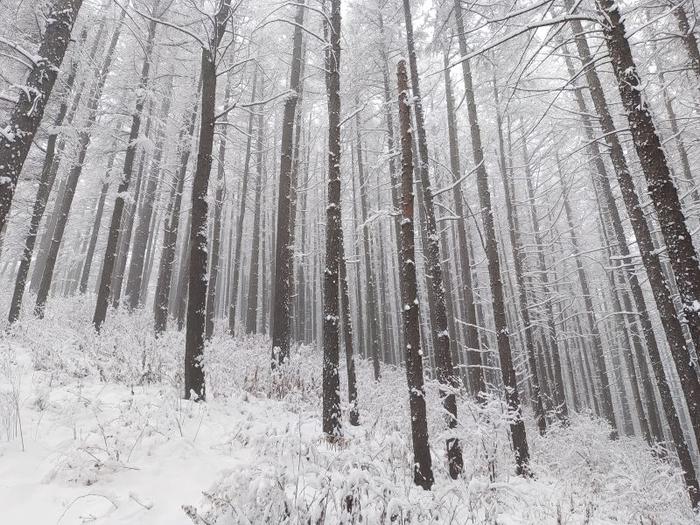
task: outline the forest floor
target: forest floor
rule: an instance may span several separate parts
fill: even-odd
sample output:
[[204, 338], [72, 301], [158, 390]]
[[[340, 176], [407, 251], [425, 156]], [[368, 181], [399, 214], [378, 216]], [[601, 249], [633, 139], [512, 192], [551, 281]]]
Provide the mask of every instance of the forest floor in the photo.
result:
[[574, 415], [569, 426], [553, 425], [545, 436], [538, 435], [527, 412], [528, 431], [534, 477], [527, 480], [514, 475], [514, 464], [501, 403], [496, 399], [481, 408], [462, 398], [457, 433], [465, 452], [464, 477], [453, 482], [447, 475], [444, 454], [445, 432], [435, 385], [428, 382], [429, 425], [436, 482], [430, 493], [414, 487], [411, 478], [411, 446], [404, 371], [386, 366], [380, 383], [373, 382], [371, 364], [361, 361], [358, 367], [361, 419], [360, 427], [345, 425], [343, 442], [331, 445], [320, 436], [320, 354], [314, 348], [298, 347], [284, 373], [271, 375], [268, 364], [269, 342], [263, 337], [236, 339], [215, 335], [207, 351], [208, 402], [198, 403], [181, 400], [183, 334], [173, 331], [154, 339], [148, 313], [127, 314], [114, 311], [98, 337], [90, 327], [89, 303], [77, 301], [50, 305], [45, 320], [27, 319], [0, 334], [0, 521], [10, 524], [118, 524], [357, 523], [641, 523], [645, 524], [700, 523], [689, 507], [677, 466], [659, 458], [639, 439], [625, 438], [610, 442], [605, 424], [586, 415]]

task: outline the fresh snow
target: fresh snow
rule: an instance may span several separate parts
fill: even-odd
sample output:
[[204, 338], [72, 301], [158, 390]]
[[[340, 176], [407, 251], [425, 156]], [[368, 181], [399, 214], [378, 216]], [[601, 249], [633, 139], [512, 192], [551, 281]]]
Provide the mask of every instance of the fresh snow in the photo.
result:
[[[184, 333], [169, 331], [155, 340], [148, 312], [112, 312], [98, 337], [89, 323], [92, 300], [50, 301], [44, 321], [28, 315], [0, 337], [0, 505], [3, 524], [144, 524], [353, 523], [392, 523], [570, 523], [692, 523], [693, 519], [677, 466], [655, 457], [642, 441], [633, 437], [609, 441], [609, 426], [586, 415], [574, 415], [569, 428], [552, 422], [546, 437], [538, 436], [528, 408], [525, 413], [535, 478], [517, 478], [507, 432], [510, 419], [501, 400], [492, 397], [484, 407], [459, 397], [459, 428], [445, 431], [437, 384], [428, 378], [425, 397], [436, 484], [429, 493], [412, 484], [411, 465], [413, 461], [405, 370], [385, 365], [380, 382], [374, 382], [371, 362], [357, 360], [361, 427], [351, 427], [345, 418], [341, 443], [327, 444], [321, 433], [321, 354], [317, 348], [295, 347], [286, 368], [272, 373], [269, 367], [269, 340], [261, 336], [232, 340], [222, 327], [206, 350], [204, 363], [208, 381], [208, 401], [201, 403], [181, 400]], [[449, 480], [444, 451], [445, 439], [458, 436], [466, 458], [464, 479]], [[352, 516], [342, 509], [350, 494], [355, 502]], [[341, 383], [341, 396], [346, 399], [347, 387]], [[20, 409], [16, 418], [15, 395]]]

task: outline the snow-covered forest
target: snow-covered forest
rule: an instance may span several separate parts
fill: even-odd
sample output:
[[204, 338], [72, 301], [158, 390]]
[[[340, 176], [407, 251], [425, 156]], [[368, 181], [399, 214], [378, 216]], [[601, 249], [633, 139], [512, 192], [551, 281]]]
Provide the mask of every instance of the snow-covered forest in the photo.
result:
[[15, 524], [418, 524], [700, 524], [700, 258], [700, 99], [699, 2], [689, 0], [0, 0], [0, 522]]

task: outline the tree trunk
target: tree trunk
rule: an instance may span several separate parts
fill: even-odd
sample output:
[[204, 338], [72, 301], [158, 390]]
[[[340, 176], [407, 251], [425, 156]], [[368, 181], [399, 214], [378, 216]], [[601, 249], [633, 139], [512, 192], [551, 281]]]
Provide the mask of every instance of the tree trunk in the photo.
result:
[[[58, 129], [62, 126], [68, 110], [68, 106], [78, 69], [78, 60], [76, 56], [72, 61], [70, 72], [65, 85], [65, 93], [54, 122], [54, 132], [49, 134], [44, 162], [31, 217], [29, 231], [25, 239], [25, 244], [17, 274], [8, 319], [9, 323], [14, 323], [19, 317], [25, 287], [40, 223], [46, 208], [48, 199], [55, 180], [55, 172], [51, 170], [55, 157], [55, 152]], [[79, 44], [81, 48], [87, 37], [87, 29], [83, 29]]]
[[[146, 99], [146, 90], [149, 82], [151, 62], [151, 54], [154, 46], [157, 23], [151, 19], [148, 28], [148, 34], [144, 52], [144, 59], [141, 71], [139, 84], [136, 91], [137, 95], [128, 144], [125, 157], [123, 171], [114, 205], [107, 241], [101, 277], [93, 320], [93, 325], [98, 332], [105, 319], [110, 295], [112, 293], [111, 286], [118, 246], [119, 229], [124, 209], [124, 196], [128, 190], [134, 169], [134, 163], [137, 151], [141, 124], [141, 119]], [[155, 0], [152, 10], [153, 14], [156, 14], [160, 0]], [[135, 201], [133, 209], [135, 212], [137, 203]], [[128, 232], [129, 237], [132, 232]]]
[[[250, 171], [250, 163], [254, 125], [254, 113], [251, 111], [248, 118], [247, 137], [242, 184], [240, 195], [239, 211], [236, 224], [235, 243], [233, 262], [231, 273], [232, 282], [230, 295], [231, 299], [229, 310], [229, 331], [232, 336], [235, 335], [236, 320], [237, 312], [237, 301], [239, 294], [239, 283], [241, 271], [241, 250], [246, 207], [248, 182]], [[257, 66], [254, 71], [252, 84], [251, 101], [254, 101], [256, 97], [257, 81]]]
[[207, 219], [208, 213], [207, 194], [211, 169], [214, 132], [216, 121], [216, 95], [217, 79], [216, 62], [219, 48], [230, 13], [231, 0], [221, 0], [213, 21], [214, 25], [209, 48], [202, 48], [201, 67], [202, 88], [201, 103], [201, 116], [197, 164], [193, 180], [191, 203], [191, 221], [189, 235], [189, 279], [187, 309], [187, 319], [184, 376], [184, 399], [206, 400], [204, 374], [201, 361], [203, 356], [204, 344], [207, 283]]
[[[506, 395], [508, 409], [511, 413], [511, 437], [515, 454], [517, 475], [530, 476], [529, 457], [529, 450], [519, 397], [518, 387], [512, 357], [509, 331], [507, 326], [495, 227], [488, 178], [485, 165], [476, 105], [469, 61], [464, 59], [462, 65], [474, 163], [476, 167], [477, 185], [481, 210], [484, 233], [485, 250], [487, 258], [493, 305], [493, 312], [502, 377]], [[454, 11], [460, 52], [463, 57], [468, 54], [460, 0], [455, 0]]]
[[414, 214], [412, 130], [406, 62], [400, 59], [397, 68], [399, 103], [399, 118], [402, 158], [401, 183], [401, 262], [403, 327], [405, 344], [405, 363], [408, 385], [414, 459], [413, 463], [414, 483], [427, 490], [431, 489], [434, 481], [428, 437], [423, 369], [423, 354], [421, 350], [419, 324], [419, 309], [414, 242]]
[[138, 224], [134, 236], [132, 257], [127, 282], [126, 290], [127, 306], [132, 310], [140, 306], [141, 288], [143, 279], [146, 250], [149, 236], [153, 233], [150, 229], [157, 189], [161, 173], [161, 167], [164, 145], [166, 138], [165, 120], [169, 117], [172, 95], [172, 75], [169, 75], [166, 90], [161, 105], [156, 128], [157, 139], [153, 158], [151, 162], [150, 174], [147, 181], [142, 204], [140, 208]]
[[[330, 27], [330, 47], [326, 55], [327, 75], [326, 79], [329, 121], [327, 202], [326, 215], [326, 241], [323, 295], [323, 431], [329, 439], [338, 439], [341, 435], [341, 421], [339, 373], [339, 270], [343, 244], [342, 233], [340, 163], [341, 147], [340, 122], [341, 102], [340, 95], [341, 9], [340, 0], [331, 0]], [[279, 287], [276, 301], [279, 302]]]
[[[428, 148], [424, 120], [411, 17], [410, 0], [403, 0], [406, 27], [408, 54], [411, 73], [411, 84], [414, 101], [418, 149], [420, 162], [418, 172], [423, 194], [425, 218], [425, 228], [428, 243], [424, 248], [427, 256], [426, 267], [429, 286], [428, 292], [433, 298], [432, 313], [435, 323], [431, 328], [435, 333], [436, 346], [435, 350], [437, 378], [442, 387], [440, 393], [445, 410], [448, 429], [457, 428], [457, 405], [454, 391], [459, 385], [459, 380], [454, 370], [451, 353], [445, 294], [440, 260], [439, 237], [436, 224], [428, 162]], [[454, 437], [449, 437], [446, 444], [450, 476], [456, 480], [463, 468], [462, 452], [458, 439]]]
[[47, 22], [42, 35], [41, 42], [24, 86], [18, 89], [18, 99], [13, 109], [7, 124], [2, 126], [3, 131], [0, 135], [0, 232], [4, 228], [19, 176], [43, 116], [61, 66], [67, 47], [70, 42], [72, 30], [83, 0], [54, 0], [46, 18]]
[[98, 108], [109, 71], [111, 67], [115, 49], [119, 39], [121, 27], [124, 17], [124, 11], [112, 36], [112, 37], [93, 87], [90, 92], [87, 104], [87, 117], [84, 125], [78, 135], [78, 152], [66, 179], [63, 193], [56, 208], [56, 224], [53, 230], [50, 245], [46, 255], [46, 263], [44, 267], [35, 305], [35, 313], [38, 317], [43, 318], [45, 304], [50, 290], [55, 266], [76, 187], [82, 172], [91, 138], [91, 131], [98, 118]]
[[292, 62], [289, 87], [292, 92], [285, 102], [282, 129], [280, 172], [277, 211], [276, 243], [274, 269], [274, 298], [272, 302], [272, 351], [271, 364], [273, 368], [284, 363], [289, 356], [290, 338], [290, 317], [293, 258], [293, 248], [289, 246], [290, 233], [289, 229], [291, 188], [291, 174], [293, 158], [294, 128], [296, 109], [301, 78], [302, 50], [302, 31], [305, 9], [304, 0], [298, 3], [294, 24]]

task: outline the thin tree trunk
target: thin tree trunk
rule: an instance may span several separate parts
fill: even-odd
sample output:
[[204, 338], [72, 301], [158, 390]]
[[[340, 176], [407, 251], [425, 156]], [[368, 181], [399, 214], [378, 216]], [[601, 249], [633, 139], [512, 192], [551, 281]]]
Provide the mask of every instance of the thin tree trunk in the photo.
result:
[[[9, 323], [14, 323], [19, 317], [24, 293], [37, 235], [42, 217], [45, 211], [48, 199], [55, 180], [55, 172], [51, 170], [55, 157], [56, 140], [58, 134], [57, 130], [62, 126], [68, 110], [68, 106], [78, 69], [78, 62], [77, 57], [72, 60], [69, 76], [66, 80], [65, 93], [54, 122], [55, 131], [49, 135], [46, 149], [46, 153], [31, 217], [29, 230], [25, 239], [25, 244], [17, 274], [8, 319]], [[83, 29], [79, 44], [81, 48], [87, 37], [87, 29]]]
[[[237, 311], [237, 301], [239, 294], [239, 283], [241, 271], [241, 251], [243, 232], [243, 228], [246, 209], [248, 181], [250, 172], [250, 163], [254, 125], [254, 113], [251, 111], [248, 118], [247, 137], [242, 184], [239, 199], [239, 211], [236, 224], [235, 245], [233, 256], [233, 266], [231, 272], [232, 283], [231, 288], [231, 298], [228, 321], [230, 335], [235, 335]], [[252, 84], [251, 101], [255, 101], [257, 86], [257, 66], [254, 71]]]
[[42, 319], [44, 313], [44, 308], [51, 286], [54, 270], [77, 184], [81, 175], [87, 152], [91, 139], [91, 131], [98, 118], [98, 109], [104, 87], [114, 56], [114, 52], [120, 36], [122, 22], [125, 16], [123, 11], [113, 34], [87, 103], [87, 115], [85, 124], [79, 134], [77, 156], [73, 163], [66, 179], [64, 189], [56, 208], [56, 225], [52, 232], [51, 243], [48, 250], [35, 305], [35, 314]]
[[[136, 91], [136, 101], [124, 163], [123, 173], [118, 187], [109, 230], [102, 271], [93, 320], [94, 327], [98, 331], [105, 320], [110, 294], [119, 295], [115, 290], [111, 290], [111, 284], [117, 254], [119, 231], [125, 204], [123, 196], [128, 191], [134, 169], [140, 131], [142, 115], [146, 100], [146, 90], [150, 79], [151, 56], [155, 41], [157, 23], [151, 19], [148, 28], [148, 33], [144, 51], [144, 55], [139, 84]], [[157, 12], [160, 0], [155, 0], [152, 10], [153, 16], [159, 16]], [[137, 203], [135, 201], [133, 209], [135, 212]], [[132, 235], [129, 230], [128, 235]]]
[[[448, 430], [457, 428], [457, 406], [455, 390], [459, 385], [459, 380], [454, 370], [451, 351], [444, 285], [440, 260], [439, 237], [436, 224], [428, 162], [428, 148], [424, 120], [411, 17], [410, 0], [403, 0], [408, 52], [411, 74], [411, 84], [414, 101], [419, 157], [420, 161], [418, 172], [422, 189], [426, 224], [427, 244], [424, 248], [427, 256], [426, 266], [429, 288], [428, 292], [433, 298], [431, 310], [435, 323], [432, 327], [437, 344], [435, 353], [438, 382], [442, 385], [440, 393], [445, 410]], [[461, 447], [456, 437], [449, 437], [446, 444], [450, 475], [454, 479], [458, 478], [463, 469], [463, 461]]]
[[298, 3], [294, 24], [292, 62], [289, 87], [292, 93], [285, 101], [282, 129], [281, 151], [277, 217], [274, 271], [274, 297], [272, 303], [272, 349], [271, 364], [273, 368], [284, 363], [289, 358], [290, 336], [290, 317], [293, 259], [293, 249], [289, 244], [290, 234], [289, 227], [291, 199], [291, 173], [292, 169], [295, 115], [301, 78], [302, 50], [302, 31], [305, 11], [304, 0]]
[[[509, 332], [506, 321], [504, 301], [495, 227], [488, 178], [485, 165], [469, 60], [463, 60], [462, 65], [474, 161], [476, 167], [477, 187], [481, 208], [484, 233], [485, 250], [487, 258], [493, 305], [493, 312], [501, 370], [508, 408], [511, 413], [511, 435], [516, 463], [516, 471], [519, 475], [530, 476], [529, 450], [515, 372], [513, 365]], [[468, 54], [467, 50], [462, 11], [460, 0], [455, 0], [454, 12], [460, 52], [463, 57]]]
[[414, 483], [427, 490], [431, 489], [434, 481], [428, 436], [422, 356], [419, 327], [419, 308], [415, 260], [414, 237], [414, 221], [413, 176], [412, 129], [406, 61], [400, 60], [397, 66], [399, 101], [399, 118], [402, 155], [401, 200], [402, 217], [401, 226], [401, 263], [403, 328], [405, 344], [405, 363], [409, 396], [413, 451], [414, 455], [413, 466]]
[[128, 308], [134, 309], [140, 306], [141, 288], [143, 278], [147, 244], [151, 233], [150, 229], [157, 189], [161, 173], [162, 158], [167, 131], [164, 124], [169, 115], [172, 96], [172, 75], [169, 75], [166, 89], [159, 112], [156, 130], [157, 140], [154, 154], [151, 164], [150, 174], [147, 181], [142, 204], [140, 208], [139, 219], [134, 236], [132, 257], [127, 281], [126, 294]]
[[[326, 254], [323, 280], [323, 431], [329, 439], [336, 439], [341, 436], [341, 414], [339, 390], [339, 323], [340, 319], [339, 304], [339, 277], [340, 261], [343, 251], [341, 204], [340, 157], [341, 153], [340, 117], [341, 107], [340, 91], [341, 27], [341, 0], [331, 0], [330, 27], [329, 26], [330, 47], [326, 55], [326, 81], [329, 123], [328, 156], [328, 189], [326, 215]], [[279, 303], [279, 287], [277, 301]]]

